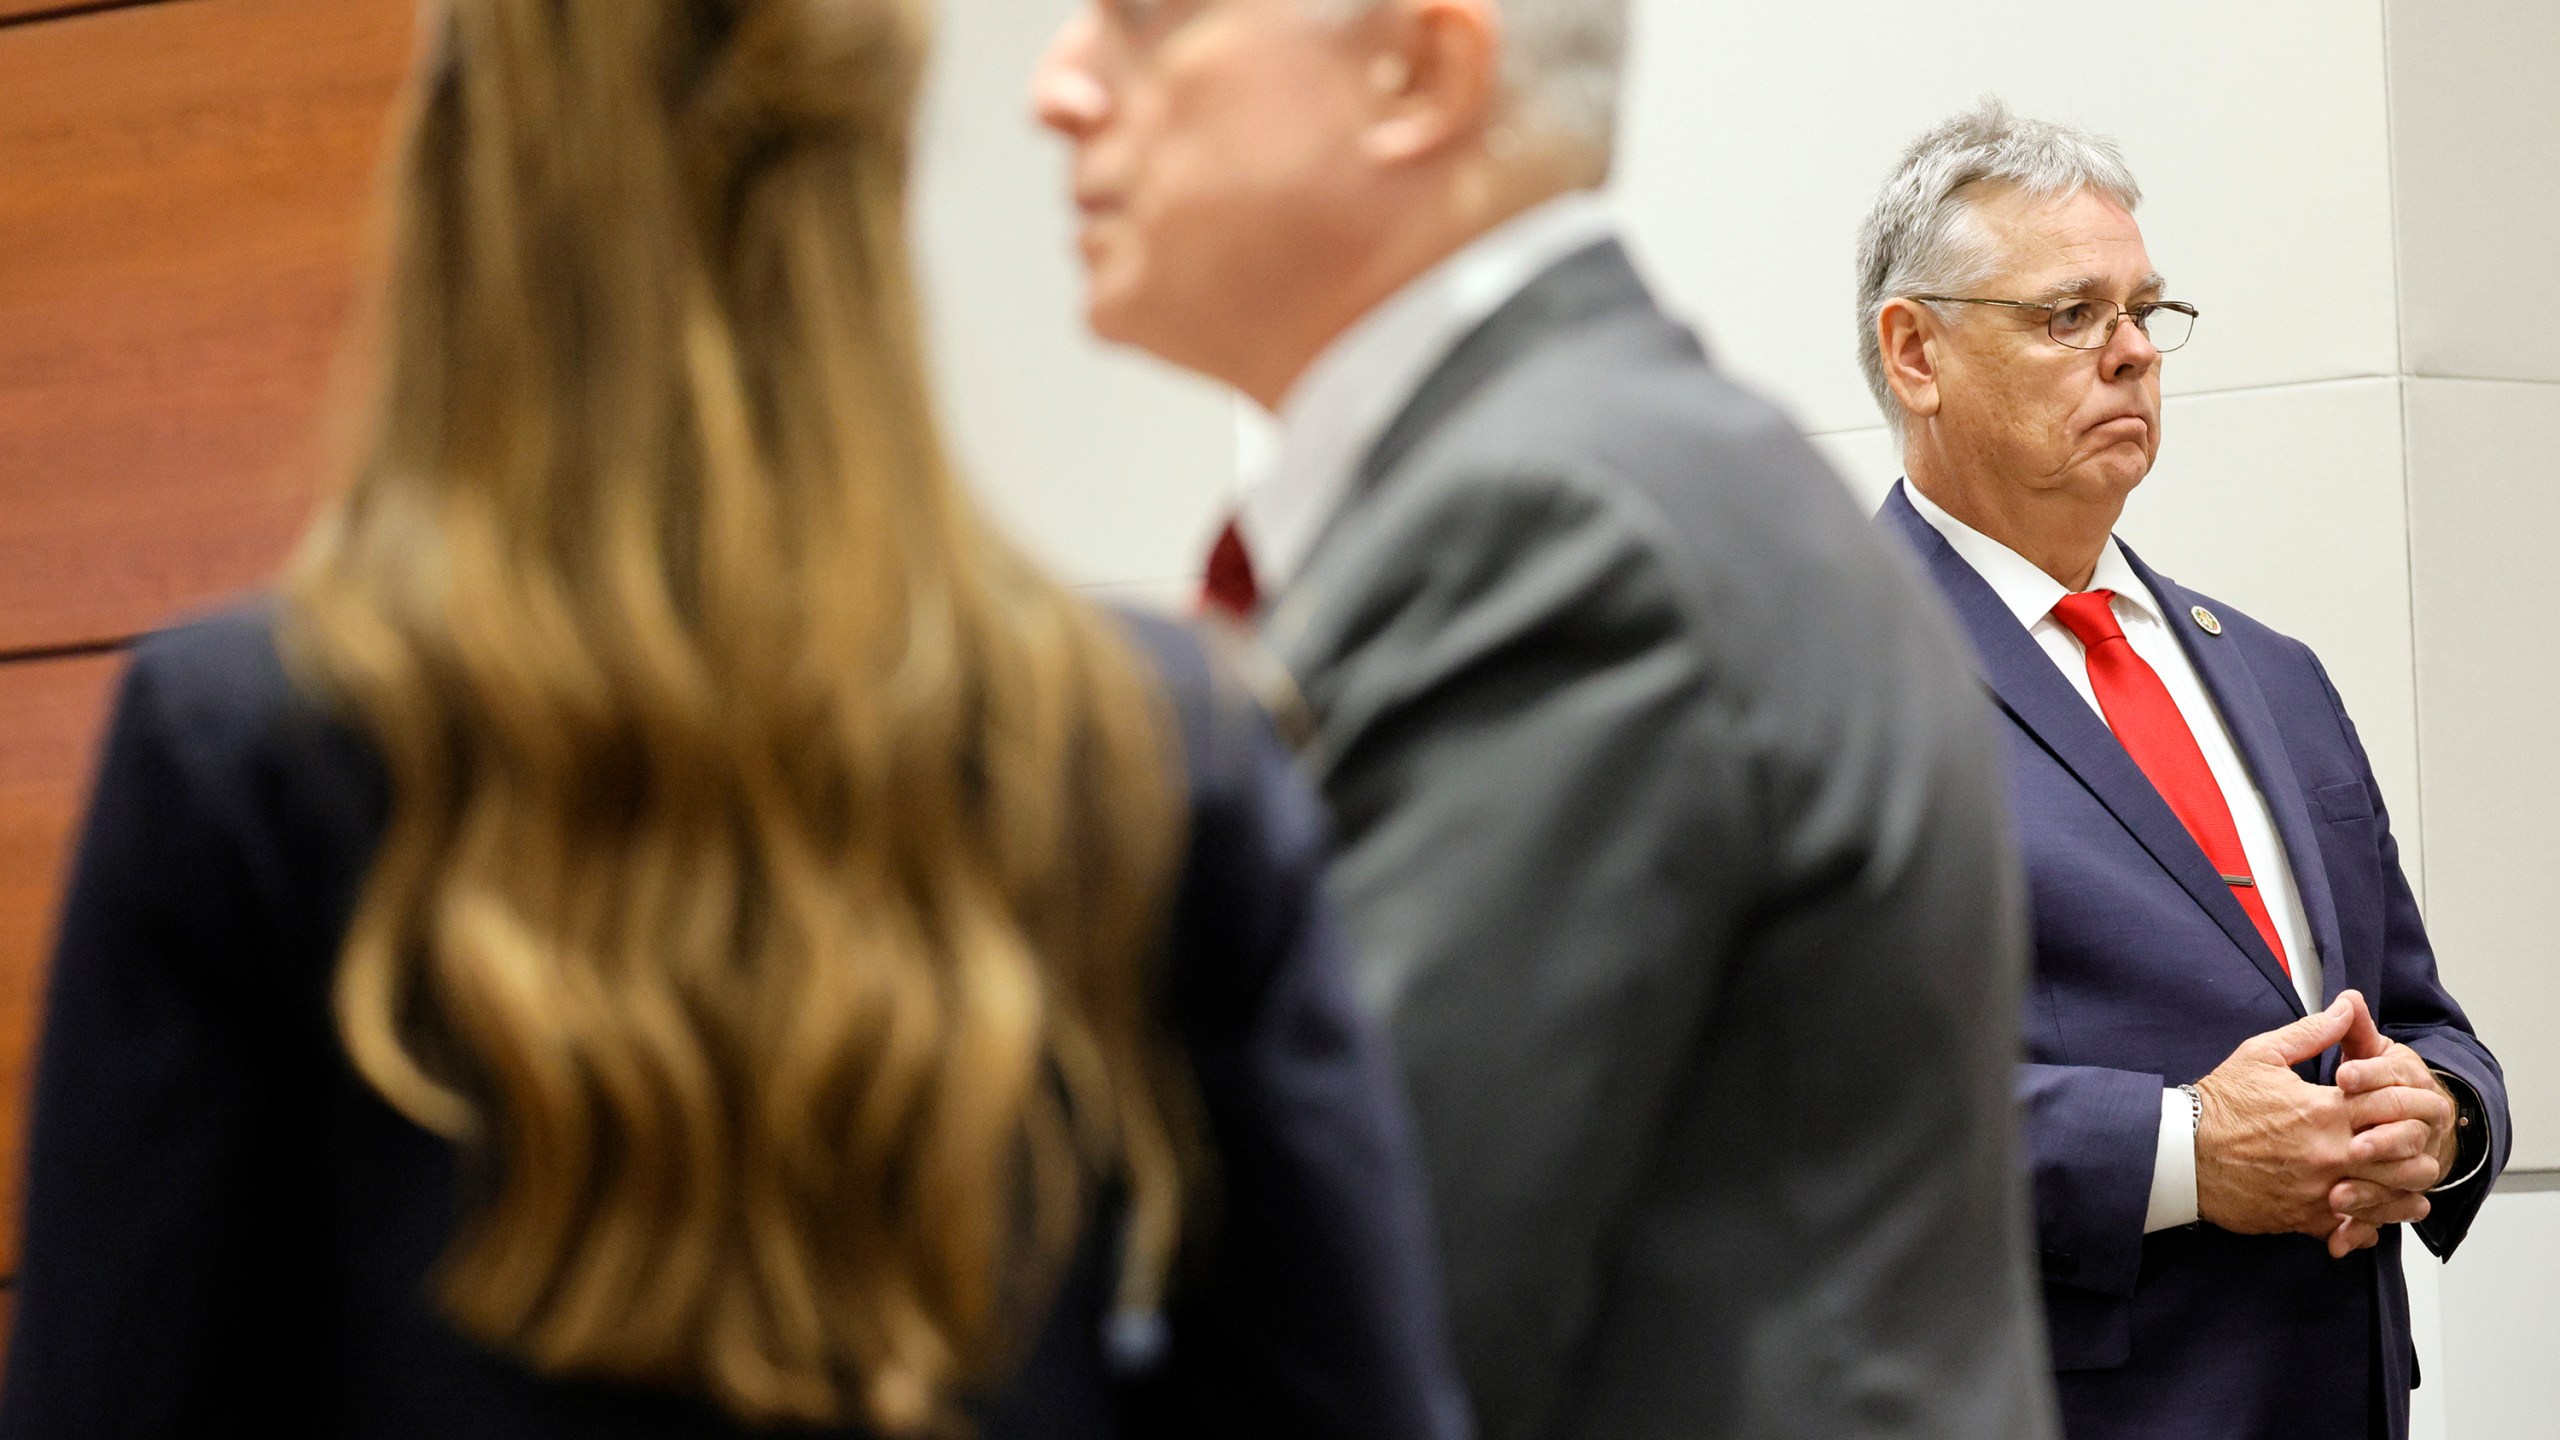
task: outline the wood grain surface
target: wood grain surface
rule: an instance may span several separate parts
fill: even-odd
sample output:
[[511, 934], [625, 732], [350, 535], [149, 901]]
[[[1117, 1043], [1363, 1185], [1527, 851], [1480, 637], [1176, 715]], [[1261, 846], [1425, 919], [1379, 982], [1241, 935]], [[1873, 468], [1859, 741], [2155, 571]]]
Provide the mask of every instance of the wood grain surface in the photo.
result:
[[0, 28], [0, 395], [0, 653], [121, 638], [268, 577], [309, 513], [320, 415], [371, 216], [375, 169], [413, 38], [415, 0], [177, 0]]
[[0, 1274], [15, 1273], [24, 1120], [33, 1052], [41, 1021], [42, 980], [67, 853], [84, 805], [102, 723], [124, 663], [120, 654], [0, 664], [0, 1237]]

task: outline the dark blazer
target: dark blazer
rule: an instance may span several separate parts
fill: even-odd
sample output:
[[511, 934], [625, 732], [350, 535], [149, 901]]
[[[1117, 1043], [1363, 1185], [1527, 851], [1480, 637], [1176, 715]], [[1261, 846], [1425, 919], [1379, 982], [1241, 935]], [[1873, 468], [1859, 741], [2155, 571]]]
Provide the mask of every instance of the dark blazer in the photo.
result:
[[1660, 312], [1618, 246], [1604, 243], [1554, 267], [1456, 348], [1370, 455], [1348, 498], [1268, 616], [1265, 637], [1297, 680], [1342, 849], [1335, 875], [1366, 997], [1391, 1019], [1429, 1163], [1463, 1368], [1488, 1437], [1705, 1440], [1721, 1436], [2030, 1438], [2050, 1425], [2010, 1091], [2024, 924], [1994, 745], [1941, 608], [1780, 414], [1715, 374], [1694, 336]]
[[[2292, 981], [2174, 813], [2044, 650], [1896, 487], [1879, 519], [1914, 547], [1970, 635], [2002, 719], [2035, 921], [2036, 975], [2025, 1018], [2030, 1060], [2020, 1071], [2053, 1358], [2071, 1440], [2292, 1440], [2304, 1436], [2406, 1436], [2408, 1392], [2416, 1378], [2398, 1231], [2340, 1263], [2311, 1236], [2240, 1236], [2205, 1225], [2143, 1235], [2164, 1086], [2195, 1082], [2246, 1040], [2305, 1014]], [[2351, 987], [2368, 997], [2382, 1030], [2471, 1087], [2488, 1119], [2488, 1171], [2437, 1201], [2417, 1233], [2439, 1256], [2453, 1253], [2505, 1161], [2509, 1136], [2502, 1072], [2442, 984], [2367, 757], [2327, 675], [2309, 648], [2152, 571], [2126, 548], [2127, 559], [2164, 606], [2276, 819], [2320, 958], [2328, 999]], [[2334, 1050], [2301, 1070], [2324, 1084], [2339, 1060]], [[2219, 619], [2219, 635], [2184, 619], [2199, 605]]]
[[[52, 975], [32, 1137], [22, 1278], [0, 1432], [11, 1440], [247, 1434], [324, 1437], [712, 1437], [744, 1433], [703, 1404], [670, 1395], [545, 1381], [455, 1336], [424, 1300], [425, 1277], [452, 1234], [454, 1154], [393, 1111], [354, 1075], [335, 1038], [326, 998], [342, 932], [385, 815], [385, 782], [367, 751], [288, 681], [262, 615], [248, 612], [159, 635], [139, 647], [116, 711]], [[1461, 1437], [1466, 1427], [1442, 1332], [1408, 1131], [1385, 1054], [1354, 1006], [1320, 884], [1320, 816], [1256, 714], [1216, 687], [1198, 649], [1169, 626], [1141, 626], [1180, 712], [1189, 770], [1192, 835], [1164, 965], [1166, 1023], [1190, 1056], [1222, 1183], [1204, 1251], [1170, 1313], [1170, 1350], [1151, 1368], [1116, 1363], [1105, 1338], [1111, 1226], [1100, 1224], [1015, 1377], [984, 1405], [986, 1437]]]

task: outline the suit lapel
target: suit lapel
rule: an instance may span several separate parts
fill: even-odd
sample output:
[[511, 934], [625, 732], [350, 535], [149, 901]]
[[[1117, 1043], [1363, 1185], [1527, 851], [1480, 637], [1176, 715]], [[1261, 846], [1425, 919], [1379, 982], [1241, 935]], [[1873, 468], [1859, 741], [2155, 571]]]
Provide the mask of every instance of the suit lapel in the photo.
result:
[[2200, 603], [2196, 596], [2157, 574], [2127, 547], [2122, 547], [2129, 563], [2161, 601], [2179, 641], [2202, 678], [2274, 818], [2322, 965], [2323, 1000], [2333, 1000], [2347, 983], [2337, 913], [2303, 789], [2262, 690], [2241, 651], [2229, 635], [2209, 636], [2199, 627], [2176, 623]]
[[1557, 262], [1463, 338], [1431, 373], [1362, 461], [1354, 486], [1355, 493], [1374, 487], [1492, 378], [1559, 331], [1612, 312], [1653, 306], [1651, 295], [1619, 241], [1602, 240]]
[[2065, 766], [2213, 919], [2298, 1016], [2303, 1009], [2289, 976], [2186, 828], [2101, 719], [1986, 582], [1910, 504], [1898, 484], [1883, 513], [1915, 549], [1971, 639], [1985, 679], [2001, 705], [2060, 763]]
[[1619, 241], [1601, 240], [1555, 263], [1461, 339], [1428, 376], [1362, 459], [1350, 488], [1320, 529], [1290, 587], [1268, 607], [1265, 637], [1280, 653], [1293, 654], [1303, 629], [1322, 600], [1310, 582], [1318, 557], [1405, 460], [1496, 377], [1563, 331], [1621, 312], [1658, 312], [1650, 292]]

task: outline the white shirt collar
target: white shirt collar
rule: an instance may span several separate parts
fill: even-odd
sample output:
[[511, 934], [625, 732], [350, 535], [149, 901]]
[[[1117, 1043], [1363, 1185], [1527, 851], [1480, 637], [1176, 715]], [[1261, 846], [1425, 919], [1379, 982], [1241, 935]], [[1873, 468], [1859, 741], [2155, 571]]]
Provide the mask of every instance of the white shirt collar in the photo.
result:
[[1577, 190], [1534, 207], [1475, 240], [1369, 312], [1323, 351], [1286, 397], [1278, 414], [1279, 434], [1268, 465], [1247, 482], [1237, 514], [1260, 590], [1267, 596], [1278, 592], [1297, 571], [1351, 484], [1363, 459], [1429, 376], [1465, 336], [1555, 264], [1615, 234], [1615, 223], [1605, 202], [1594, 192]]
[[[1900, 485], [1913, 507], [1984, 580], [2025, 629], [2033, 630], [2070, 591], [2013, 549], [1967, 525], [1942, 508], [1905, 479]], [[2110, 535], [2087, 588], [2113, 591], [2119, 617], [2160, 623], [2162, 612], [2158, 601], [2124, 555], [2118, 541]]]

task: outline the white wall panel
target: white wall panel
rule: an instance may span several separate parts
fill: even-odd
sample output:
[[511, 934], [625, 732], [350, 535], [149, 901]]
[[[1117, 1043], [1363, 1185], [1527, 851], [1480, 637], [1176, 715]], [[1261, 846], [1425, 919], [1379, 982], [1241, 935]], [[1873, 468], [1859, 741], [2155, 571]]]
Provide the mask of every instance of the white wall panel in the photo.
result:
[[2436, 1391], [2449, 1440], [2528, 1440], [2560, 1433], [2560, 1366], [2554, 1366], [2556, 1296], [2560, 1296], [2560, 1192], [2500, 1193], [2491, 1196], [2465, 1245], [2440, 1274], [2443, 1327], [2442, 1359], [2426, 1369], [2421, 1396]]
[[2403, 1235], [2402, 1260], [2410, 1307], [2412, 1335], [2422, 1382], [2412, 1394], [2410, 1440], [2451, 1440], [2445, 1417], [2445, 1401], [2451, 1378], [2445, 1367], [2443, 1331], [2442, 1267], [2418, 1241]]
[[1235, 475], [1235, 438], [1226, 392], [1124, 352], [1108, 352], [1085, 335], [1062, 148], [1029, 121], [1028, 82], [1034, 62], [1069, 7], [1061, 0], [968, 0], [939, 7], [936, 66], [919, 166], [918, 235], [950, 432], [968, 472], [995, 511], [1068, 579], [1089, 584], [1161, 582], [1193, 572]]
[[2390, 53], [2406, 365], [2414, 374], [2560, 381], [2560, 267], [2552, 263], [2552, 237], [2560, 229], [2560, 11], [2546, 0], [2390, 0]]
[[1880, 426], [1814, 435], [1811, 441], [1838, 472], [1864, 510], [1872, 514], [1883, 502], [1903, 470], [1900, 449], [1892, 434]]
[[2560, 950], [2547, 903], [2560, 867], [2560, 652], [2549, 622], [2552, 536], [2560, 533], [2560, 454], [2549, 438], [2560, 431], [2560, 385], [2414, 379], [2407, 382], [2420, 713], [2423, 730], [2431, 920], [2446, 975], [2505, 1066], [2518, 1124], [2515, 1166], [2560, 1168], [2560, 1048], [2551, 1044], [2552, 1018], [2560, 1016]]
[[2143, 215], [2149, 247], [2179, 294], [2207, 312], [2197, 340], [2173, 370], [2173, 389], [2199, 391], [2392, 372], [2396, 361], [2382, 30], [2377, 0], [2162, 0], [2134, 11], [2015, 0], [1967, 0], [1961, 4], [1757, 5], [1636, 0], [1637, 46], [1619, 198], [1650, 270], [1677, 306], [1698, 317], [1735, 372], [1765, 380], [1816, 432], [1871, 426], [1878, 417], [1855, 367], [1854, 231], [1899, 152], [1926, 127], [1993, 90], [2021, 111], [2117, 135], [2150, 194]]

